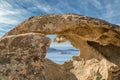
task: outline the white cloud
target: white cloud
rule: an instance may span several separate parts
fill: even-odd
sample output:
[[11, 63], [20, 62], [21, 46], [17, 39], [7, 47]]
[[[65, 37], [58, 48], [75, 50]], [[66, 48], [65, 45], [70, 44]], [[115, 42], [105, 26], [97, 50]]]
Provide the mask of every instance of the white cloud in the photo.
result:
[[[53, 9], [55, 9], [56, 12], [60, 12], [60, 11], [59, 9], [53, 8], [45, 1], [44, 2], [43, 0], [44, 4], [43, 3], [39, 3], [38, 1], [29, 0], [31, 1], [24, 0], [26, 1], [21, 1], [20, 4], [16, 4], [19, 3], [19, 1], [16, 3], [14, 1], [10, 2], [5, 0], [1, 0], [3, 1], [0, 1], [0, 35], [4, 34], [5, 31], [7, 31], [22, 21], [26, 18], [28, 18], [30, 16], [37, 15], [31, 12], [34, 11], [38, 12], [37, 11], [39, 12], [40, 11], [47, 13], [52, 13], [53, 11]], [[25, 8], [22, 7], [24, 6], [20, 6], [23, 5], [27, 7]], [[11, 28], [7, 28], [10, 26], [12, 25], [12, 26]], [[26, 5], [24, 4], [28, 4], [29, 2], [29, 5]], [[15, 5], [14, 7], [12, 6]]]
[[100, 15], [98, 14], [102, 20], [103, 19], [104, 19], [108, 21], [112, 22], [113, 18], [113, 17], [120, 16], [119, 2], [120, 2], [119, 0], [112, 1], [110, 0], [110, 2], [103, 1], [103, 2], [100, 0], [88, 0], [88, 2], [90, 2], [95, 8], [99, 10], [97, 13], [100, 13]]
[[13, 24], [14, 25], [18, 23], [19, 21], [5, 17], [0, 16], [0, 23], [9, 24]]
[[19, 14], [19, 11], [14, 11], [3, 9], [0, 8], [0, 16], [9, 15], [10, 15], [13, 14], [11, 15]]
[[1, 27], [0, 26], [0, 31], [7, 31], [7, 30]]
[[20, 23], [21, 19], [22, 18], [25, 16], [22, 16], [23, 12], [25, 12], [25, 10], [20, 9], [16, 9], [16, 8], [12, 6], [13, 5], [9, 3], [3, 0], [4, 1], [0, 1], [0, 35], [2, 35], [10, 29], [11, 29], [10, 26], [13, 25], [12, 27], [13, 27], [19, 23]]
[[9, 24], [16, 25], [19, 21], [19, 19], [15, 19], [15, 16], [21, 14], [20, 10], [15, 9], [8, 3], [4, 1], [3, 0], [0, 4], [0, 23]]
[[[36, 10], [34, 11], [39, 11], [39, 10], [44, 12], [47, 13], [52, 13], [53, 11], [53, 9], [55, 9], [56, 12], [60, 12], [60, 10], [55, 8], [53, 8], [51, 8], [51, 7], [46, 1], [45, 4], [39, 3], [36, 1], [30, 1], [32, 2], [27, 1], [32, 5], [34, 2], [34, 5], [33, 6], [29, 6], [27, 9], [23, 8], [21, 8], [23, 7], [18, 4], [16, 4], [17, 6], [17, 8], [16, 8], [11, 5], [15, 4], [11, 2], [12, 3], [9, 3], [5, 1], [1, 1], [0, 4], [0, 23], [9, 24], [14, 25], [18, 24], [21, 20], [26, 19], [24, 18], [31, 15], [31, 14], [35, 15], [36, 14], [32, 13], [32, 11]], [[22, 1], [21, 3], [23, 3]], [[26, 1], [25, 3], [27, 3]]]
[[119, 8], [113, 7], [113, 5], [111, 4], [106, 4], [105, 8], [106, 12], [105, 13], [104, 12], [102, 16], [107, 19], [111, 19], [112, 21], [112, 18], [116, 16], [120, 16], [120, 12]]
[[48, 5], [44, 6], [46, 5], [42, 5], [41, 4], [37, 5], [37, 7], [38, 8], [43, 11], [46, 12], [51, 12], [51, 7]]
[[100, 1], [98, 0], [88, 0], [93, 6], [94, 4], [94, 7], [98, 9], [102, 9], [103, 7]]

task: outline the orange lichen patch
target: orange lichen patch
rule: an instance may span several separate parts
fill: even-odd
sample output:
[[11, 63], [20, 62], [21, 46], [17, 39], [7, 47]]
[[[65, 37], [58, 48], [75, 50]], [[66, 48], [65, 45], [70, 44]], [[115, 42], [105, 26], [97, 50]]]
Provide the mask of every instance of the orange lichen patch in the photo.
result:
[[20, 70], [19, 74], [26, 74], [27, 72], [27, 66], [22, 66], [21, 70]]
[[36, 62], [32, 62], [31, 65], [35, 67], [40, 67], [42, 63], [40, 62], [42, 61], [34, 61]]

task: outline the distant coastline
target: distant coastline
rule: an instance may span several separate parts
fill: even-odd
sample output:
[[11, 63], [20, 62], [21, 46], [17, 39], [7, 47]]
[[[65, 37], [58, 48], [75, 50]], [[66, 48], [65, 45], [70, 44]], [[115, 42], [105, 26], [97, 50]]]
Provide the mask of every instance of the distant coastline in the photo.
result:
[[48, 49], [48, 53], [55, 53], [68, 54], [73, 53], [74, 51], [77, 52], [75, 51], [79, 52], [80, 51], [74, 48], [70, 48], [68, 47], [62, 48], [58, 47], [56, 48], [50, 48]]

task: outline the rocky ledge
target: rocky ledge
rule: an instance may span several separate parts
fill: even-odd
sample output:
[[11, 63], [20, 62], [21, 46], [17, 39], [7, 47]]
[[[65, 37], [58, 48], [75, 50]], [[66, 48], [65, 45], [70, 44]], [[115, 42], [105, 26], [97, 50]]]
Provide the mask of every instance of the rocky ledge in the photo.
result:
[[[31, 17], [23, 22], [7, 33], [1, 38], [0, 39], [0, 69], [1, 67], [0, 74], [0, 80], [120, 80], [120, 30], [120, 26], [113, 24], [107, 22], [103, 20], [90, 17], [81, 15], [73, 14], [52, 14], [50, 15], [43, 15], [39, 16]], [[60, 65], [55, 63], [50, 60], [45, 58], [45, 56], [50, 44], [50, 39], [44, 36], [48, 34], [56, 34], [57, 36], [56, 35], [55, 41], [61, 43], [61, 42], [70, 41], [71, 45], [80, 50], [80, 55], [78, 56], [73, 56], [73, 60], [65, 62], [64, 64]]]

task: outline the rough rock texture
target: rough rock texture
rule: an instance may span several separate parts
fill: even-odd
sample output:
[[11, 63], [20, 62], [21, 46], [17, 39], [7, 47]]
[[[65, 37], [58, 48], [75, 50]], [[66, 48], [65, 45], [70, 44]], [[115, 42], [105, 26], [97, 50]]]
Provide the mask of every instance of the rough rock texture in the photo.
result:
[[20, 54], [20, 55], [22, 54], [27, 56], [27, 54], [28, 56], [30, 52], [31, 55], [41, 56], [39, 58], [41, 59], [45, 57], [46, 55], [47, 50], [50, 44], [50, 39], [45, 37], [45, 35], [36, 33], [25, 33], [27, 34], [13, 35], [6, 37], [4, 37], [0, 39], [0, 52], [1, 56], [3, 53], [3, 55], [6, 54], [12, 54], [10, 53], [16, 54]]
[[[76, 80], [76, 78], [70, 71], [69, 73], [64, 71], [64, 70], [60, 65], [56, 64], [53, 62], [47, 59], [45, 59], [46, 53], [50, 44], [50, 39], [46, 37], [44, 36], [46, 35], [35, 33], [24, 33], [26, 34], [13, 35], [1, 38], [0, 41], [0, 80], [68, 80]], [[68, 77], [67, 75], [71, 76], [70, 77], [70, 79], [66, 78]], [[56, 73], [57, 70], [57, 75]]]
[[[41, 47], [37, 46], [34, 47], [35, 49], [29, 49], [30, 53], [26, 54], [30, 54], [32, 50], [39, 54], [37, 57], [40, 56], [43, 58], [38, 58], [43, 65], [44, 63], [42, 71], [41, 71], [37, 67], [39, 76], [35, 74], [32, 73], [30, 74], [38, 77], [38, 79], [36, 78], [35, 80], [63, 80], [120, 80], [120, 31], [120, 27], [117, 25], [112, 24], [100, 19], [93, 18], [86, 16], [74, 14], [62, 14], [54, 15], [56, 14], [52, 14], [50, 15], [45, 15], [33, 17], [31, 17], [23, 22], [7, 33], [1, 38], [0, 42], [2, 46], [2, 48], [0, 45], [0, 53], [1, 59], [6, 60], [5, 58], [8, 56], [2, 58], [3, 54], [7, 54], [7, 50], [9, 51], [8, 52], [14, 51], [14, 54], [17, 54], [16, 50], [17, 50], [19, 46], [21, 48], [20, 44], [16, 45], [18, 47], [14, 49], [13, 47], [16, 42], [16, 39], [11, 45], [11, 41], [12, 37], [16, 37], [19, 41], [19, 37], [22, 35], [30, 33], [34, 33], [35, 35], [32, 35], [34, 37], [36, 34], [38, 35], [39, 33], [46, 34], [57, 34], [57, 36], [55, 39], [56, 42], [63, 42], [67, 40], [69, 40], [73, 46], [79, 49], [80, 51], [80, 56], [73, 56], [73, 60], [71, 61], [66, 62], [62, 65], [58, 65], [46, 59], [42, 59], [45, 57], [45, 53], [47, 51], [46, 47], [45, 49]], [[34, 42], [30, 41], [30, 42], [25, 41], [26, 45], [28, 43], [32, 44], [28, 47], [32, 48]], [[29, 76], [29, 70], [30, 72], [32, 69], [27, 68], [28, 73], [25, 74]], [[7, 70], [8, 69], [4, 69], [3, 68], [2, 75], [6, 75], [3, 72]], [[38, 48], [45, 52], [43, 52], [43, 53], [38, 50], [36, 50], [37, 47]], [[6, 40], [8, 44], [3, 46], [3, 44]], [[8, 45], [10, 45], [12, 49], [9, 50], [7, 46]], [[23, 51], [25, 51], [27, 46], [28, 45], [24, 46]], [[20, 41], [23, 45], [24, 41], [24, 40]], [[1, 66], [5, 66], [4, 65], [1, 61]], [[12, 61], [11, 57], [10, 59], [6, 61]], [[29, 63], [25, 63], [25, 65], [29, 65]], [[26, 36], [26, 38], [31, 38], [28, 36]], [[46, 40], [45, 42], [49, 42], [49, 40]], [[18, 76], [19, 72], [15, 75]], [[42, 42], [40, 41], [41, 44], [45, 41]], [[23, 53], [25, 52], [19, 52], [21, 53], [19, 54]], [[10, 62], [11, 64], [15, 62]], [[41, 40], [45, 40], [43, 39], [45, 38], [41, 39]], [[23, 58], [23, 55], [22, 57], [19, 58]], [[9, 67], [11, 68], [10, 64]], [[15, 72], [14, 70], [11, 71]], [[7, 63], [4, 64], [7, 65]], [[15, 60], [14, 58], [13, 61]], [[27, 61], [26, 59], [25, 62]], [[31, 62], [33, 61], [28, 61]], [[34, 69], [33, 72], [35, 71]]]
[[0, 40], [0, 80], [35, 80], [33, 79], [38, 80], [45, 80], [43, 75], [44, 75], [43, 72], [43, 68], [42, 70], [43, 66], [42, 61], [44, 61], [45, 56], [50, 43], [50, 39], [45, 37], [44, 35], [31, 33], [25, 33], [27, 34], [15, 35], [11, 36], [2, 38]]

